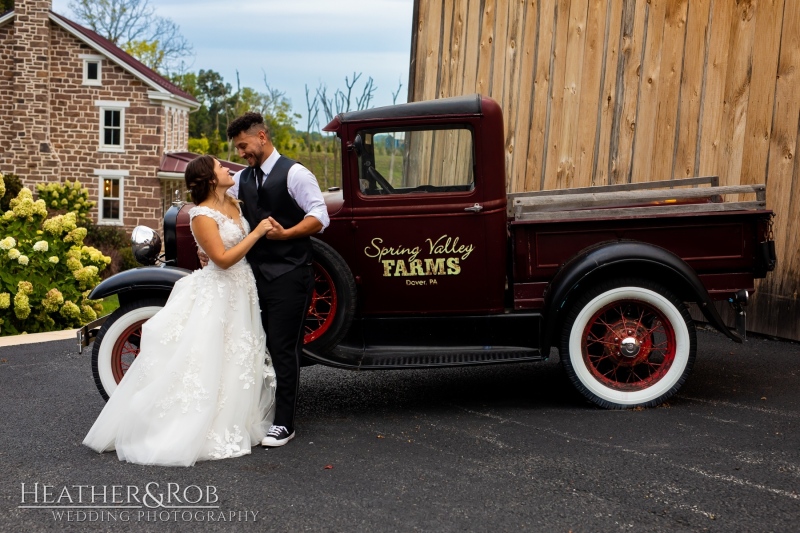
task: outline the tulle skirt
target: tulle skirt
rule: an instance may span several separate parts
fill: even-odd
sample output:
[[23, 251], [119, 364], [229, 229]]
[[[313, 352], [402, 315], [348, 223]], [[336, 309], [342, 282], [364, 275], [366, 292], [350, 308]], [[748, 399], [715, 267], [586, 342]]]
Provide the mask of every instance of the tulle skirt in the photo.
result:
[[266, 349], [253, 273], [244, 260], [227, 270], [218, 269], [213, 264], [184, 278], [177, 282], [165, 307], [144, 324], [139, 353], [90, 430], [83, 443], [98, 452], [116, 450], [119, 459], [138, 464], [174, 466], [191, 466], [197, 461], [229, 458], [249, 454], [251, 447], [260, 443], [274, 419], [275, 374]]

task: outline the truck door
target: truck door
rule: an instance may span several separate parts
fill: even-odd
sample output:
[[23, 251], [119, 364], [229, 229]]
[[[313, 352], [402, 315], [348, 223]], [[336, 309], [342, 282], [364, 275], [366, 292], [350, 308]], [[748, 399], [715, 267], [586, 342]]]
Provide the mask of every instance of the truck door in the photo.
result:
[[488, 205], [481, 173], [477, 164], [479, 154], [474, 141], [479, 121], [460, 123], [442, 123], [417, 127], [393, 126], [354, 128], [350, 132], [353, 149], [349, 154], [353, 203], [355, 242], [354, 274], [359, 284], [360, 308], [363, 315], [483, 313], [502, 311], [505, 279], [506, 229], [505, 197]]

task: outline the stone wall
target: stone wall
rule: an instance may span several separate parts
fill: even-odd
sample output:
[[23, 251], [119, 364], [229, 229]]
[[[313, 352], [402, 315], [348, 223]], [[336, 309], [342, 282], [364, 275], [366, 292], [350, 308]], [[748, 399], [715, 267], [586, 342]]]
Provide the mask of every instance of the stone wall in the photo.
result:
[[12, 132], [10, 123], [13, 112], [14, 89], [13, 84], [13, 24], [8, 23], [0, 28], [0, 172], [5, 173], [13, 171], [13, 167], [10, 156]]
[[[79, 180], [89, 187], [92, 199], [98, 199], [100, 179], [95, 175], [95, 170], [122, 170], [130, 172], [124, 180], [123, 214], [125, 226], [129, 228], [141, 224], [156, 228], [161, 224], [160, 182], [156, 174], [163, 148], [164, 106], [150, 103], [148, 93], [151, 89], [127, 71], [107, 60], [103, 60], [101, 70], [102, 86], [82, 85], [83, 60], [79, 55], [98, 53], [53, 23], [51, 29], [51, 66], [50, 101], [52, 121], [51, 138], [54, 149], [62, 161], [62, 174], [59, 179]], [[124, 153], [99, 151], [100, 137], [100, 108], [95, 105], [95, 101], [113, 101], [130, 103], [124, 111]]]

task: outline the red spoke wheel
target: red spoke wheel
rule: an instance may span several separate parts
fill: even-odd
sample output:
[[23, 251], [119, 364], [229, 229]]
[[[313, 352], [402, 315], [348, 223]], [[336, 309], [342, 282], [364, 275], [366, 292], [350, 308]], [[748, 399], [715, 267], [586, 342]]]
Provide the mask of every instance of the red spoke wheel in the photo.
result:
[[644, 390], [663, 378], [669, 370], [675, 358], [675, 333], [671, 324], [656, 307], [646, 302], [637, 300], [621, 300], [609, 304], [598, 311], [586, 324], [581, 349], [585, 364], [595, 378], [609, 388], [622, 391]]
[[[314, 279], [314, 288], [305, 321], [304, 340], [306, 355], [323, 354], [334, 348], [346, 335], [350, 328], [355, 314], [356, 298], [356, 287], [354, 278], [346, 262], [332, 247], [316, 238], [312, 238]], [[313, 357], [303, 357], [303, 364], [313, 363]]]
[[92, 370], [96, 385], [101, 395], [106, 400], [111, 396], [117, 385], [122, 379], [139, 352], [143, 324], [164, 307], [165, 300], [154, 298], [143, 298], [143, 299], [125, 303], [112, 313], [101, 328], [94, 342], [92, 353]]
[[126, 372], [139, 353], [142, 333], [142, 326], [146, 320], [140, 320], [130, 325], [117, 339], [112, 350], [111, 359], [111, 366], [115, 381], [119, 383]]
[[329, 273], [319, 264], [319, 263], [313, 262], [315, 279], [314, 289], [305, 322], [304, 344], [308, 344], [319, 338], [326, 333], [334, 322], [338, 307], [337, 290]]
[[578, 390], [590, 401], [607, 408], [647, 407], [661, 404], [677, 392], [688, 376], [694, 361], [696, 350], [696, 338], [695, 327], [684, 304], [673, 292], [657, 283], [644, 280], [614, 280], [592, 287], [574, 303], [565, 320], [560, 349], [561, 359], [568, 376]]

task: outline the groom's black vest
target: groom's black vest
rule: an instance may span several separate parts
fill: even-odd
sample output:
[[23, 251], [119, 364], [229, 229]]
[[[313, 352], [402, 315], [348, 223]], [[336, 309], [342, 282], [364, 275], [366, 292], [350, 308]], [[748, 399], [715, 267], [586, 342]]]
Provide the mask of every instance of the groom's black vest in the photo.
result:
[[[253, 167], [247, 167], [240, 176], [238, 196], [242, 203], [242, 210], [245, 218], [253, 229], [262, 220], [271, 216], [286, 229], [293, 227], [302, 221], [306, 215], [289, 193], [287, 186], [288, 171], [296, 162], [281, 155], [266, 179], [259, 192]], [[260, 238], [245, 256], [255, 272], [260, 271], [266, 279], [270, 281], [300, 266], [310, 264], [312, 260], [312, 245], [309, 237], [287, 240], [272, 240]]]

